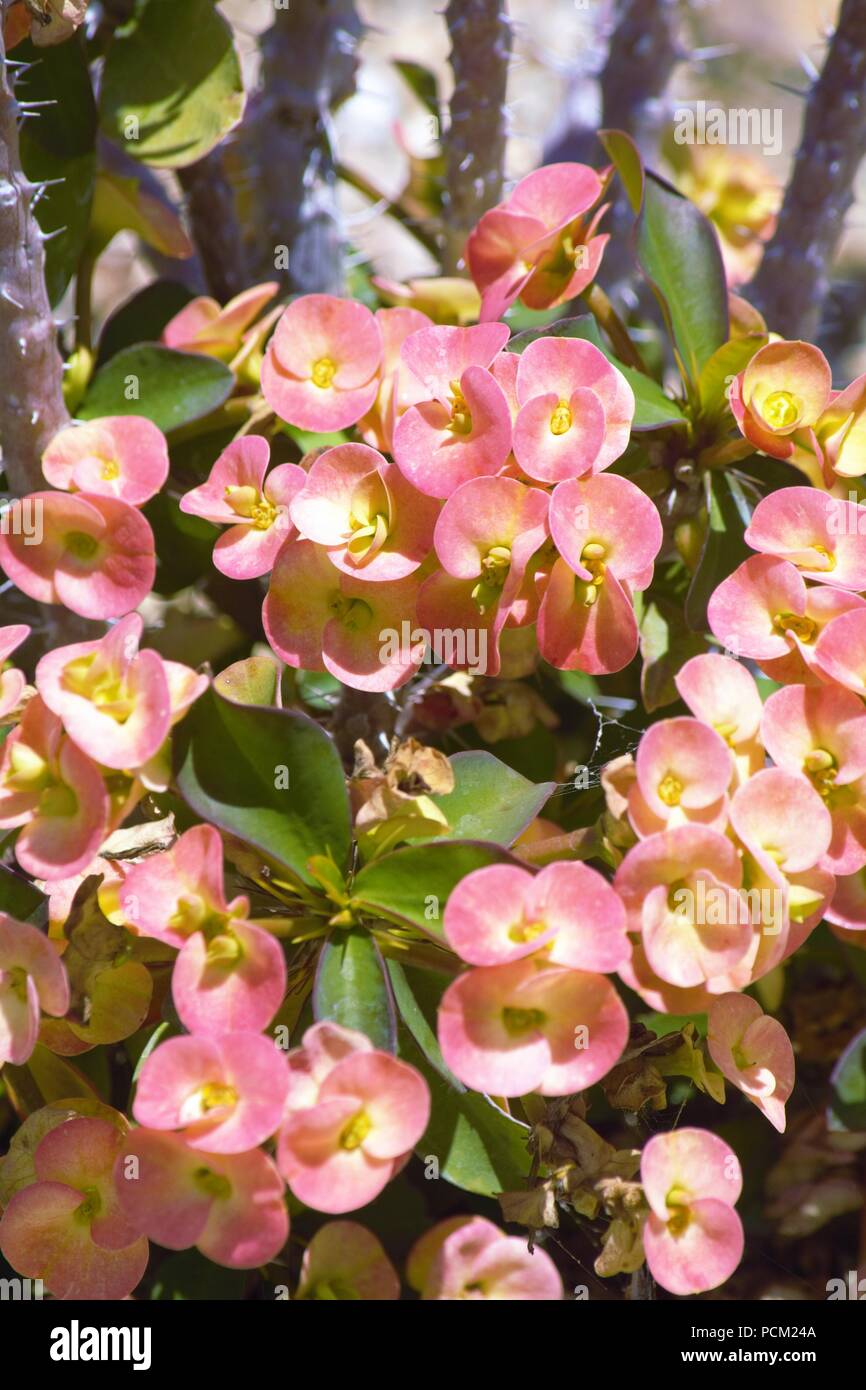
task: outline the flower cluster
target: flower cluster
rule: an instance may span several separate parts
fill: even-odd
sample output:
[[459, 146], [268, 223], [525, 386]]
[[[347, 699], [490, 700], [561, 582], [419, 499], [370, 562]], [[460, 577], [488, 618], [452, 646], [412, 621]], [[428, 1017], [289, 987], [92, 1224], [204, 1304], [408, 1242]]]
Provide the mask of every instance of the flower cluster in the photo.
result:
[[[0, 828], [20, 829], [14, 848], [19, 866], [35, 877], [50, 881], [82, 873], [96, 856], [107, 835], [122, 823], [147, 789], [165, 788], [168, 776], [167, 747], [170, 730], [207, 685], [207, 679], [181, 663], [165, 660], [153, 650], [138, 650], [144, 624], [137, 614], [128, 614], [100, 639], [57, 648], [44, 656], [36, 668], [36, 694], [26, 702], [20, 719], [5, 739], [0, 756]], [[10, 699], [20, 696], [21, 684], [14, 671], [8, 684]], [[19, 628], [1, 630], [13, 644], [20, 640]]]
[[505, 351], [508, 329], [490, 322], [467, 328], [434, 326], [416, 310], [397, 308], [372, 313], [362, 305], [314, 294], [297, 300], [284, 312], [268, 348], [261, 382], [267, 401], [290, 425], [321, 432], [357, 425], [367, 442], [345, 442], [318, 452], [306, 468], [285, 464], [266, 474], [269, 447], [260, 437], [237, 441], [218, 459], [207, 482], [184, 497], [181, 508], [232, 527], [215, 547], [216, 566], [236, 578], [272, 573], [262, 616], [271, 646], [288, 665], [329, 672], [360, 689], [390, 689], [410, 679], [430, 649], [445, 663], [497, 675], [510, 630], [536, 624], [540, 653], [558, 667], [605, 673], [626, 666], [638, 648], [630, 591], [647, 586], [662, 539], [658, 513], [647, 497], [627, 479], [603, 473], [627, 445], [635, 401], [626, 379], [593, 344], [577, 339], [539, 338], [518, 355]]

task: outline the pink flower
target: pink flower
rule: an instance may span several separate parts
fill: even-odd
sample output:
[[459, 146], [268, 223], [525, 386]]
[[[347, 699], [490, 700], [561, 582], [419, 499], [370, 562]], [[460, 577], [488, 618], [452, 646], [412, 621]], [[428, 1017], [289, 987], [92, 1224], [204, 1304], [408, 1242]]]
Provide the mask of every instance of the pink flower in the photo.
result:
[[595, 675], [620, 670], [632, 660], [638, 648], [638, 634], [629, 587], [644, 588], [651, 582], [654, 559], [661, 547], [662, 531], [658, 511], [648, 497], [626, 479], [608, 474], [560, 483], [551, 499], [549, 521], [551, 532], [561, 558], [553, 567], [538, 616], [538, 642], [543, 657], [559, 669], [578, 669]]
[[194, 298], [167, 323], [160, 339], [166, 346], [178, 350], [201, 353], [230, 363], [241, 348], [244, 334], [264, 307], [276, 294], [279, 289], [278, 282], [267, 282], [244, 291], [230, 299], [223, 308], [212, 298], [205, 296]]
[[753, 356], [748, 366], [732, 383], [729, 399], [732, 412], [743, 435], [758, 449], [771, 456], [788, 460], [804, 471], [813, 483], [821, 486], [823, 481], [821, 452], [815, 436], [815, 428], [831, 397], [831, 371], [825, 355], [811, 344], [800, 341], [778, 341], [767, 344]]
[[[814, 663], [815, 644], [824, 625], [848, 609], [866, 606], [860, 596], [822, 587], [809, 589], [797, 568], [788, 561], [765, 555], [756, 555], [746, 560], [716, 588], [709, 601], [708, 620], [712, 632], [725, 647], [738, 655], [758, 660], [770, 676], [782, 680], [801, 680]], [[797, 665], [791, 665], [791, 657], [797, 658]]]
[[507, 1236], [491, 1222], [481, 1217], [458, 1217], [439, 1223], [416, 1242], [409, 1255], [407, 1278], [425, 1301], [487, 1300], [502, 1301], [560, 1301], [563, 1296], [562, 1280], [550, 1256], [538, 1246], [530, 1250], [525, 1239]]
[[327, 671], [356, 689], [391, 690], [405, 683], [422, 663], [425, 646], [423, 635], [413, 638], [418, 582], [414, 575], [384, 583], [367, 581], [336, 570], [325, 550], [309, 541], [295, 541], [284, 547], [278, 555], [263, 608], [263, 624], [272, 649], [290, 667]]
[[828, 495], [814, 487], [786, 487], [764, 498], [757, 504], [744, 539], [755, 550], [787, 560], [794, 564], [806, 579], [853, 590], [866, 589], [866, 546], [862, 537], [866, 527], [866, 507]]
[[268, 1140], [279, 1126], [289, 1088], [285, 1057], [268, 1037], [259, 1034], [233, 1032], [214, 1037], [198, 1036], [175, 1037], [164, 1042], [146, 1059], [137, 1082], [133, 1114], [138, 1123], [151, 1130], [181, 1130], [188, 1146], [211, 1153], [240, 1154]]
[[421, 329], [432, 326], [432, 322], [426, 313], [407, 307], [377, 309], [375, 316], [382, 335], [383, 355], [378, 395], [370, 410], [359, 423], [358, 428], [368, 444], [387, 453], [392, 453], [393, 433], [397, 421], [409, 406], [426, 399], [427, 394], [423, 385], [402, 359], [401, 350], [407, 336]]
[[762, 725], [763, 742], [777, 766], [807, 777], [832, 817], [833, 837], [821, 865], [833, 873], [850, 874], [866, 865], [866, 710], [858, 696], [841, 688], [792, 685], [775, 692], [765, 703]]
[[639, 933], [648, 966], [661, 980], [682, 990], [698, 986], [735, 968], [744, 959], [753, 941], [753, 926], [739, 894], [742, 878], [742, 866], [732, 841], [715, 830], [689, 824], [648, 836], [628, 851], [615, 876], [614, 885], [626, 908], [629, 931]]
[[866, 612], [857, 607], [833, 617], [822, 629], [815, 642], [813, 664], [818, 674], [858, 696], [866, 696]]
[[598, 174], [587, 166], [571, 162], [545, 166], [522, 179], [505, 201], [483, 215], [467, 242], [466, 255], [471, 275], [482, 294], [482, 320], [498, 319], [518, 297], [528, 308], [548, 309], [580, 294], [596, 276], [608, 236], [595, 234], [595, 228], [605, 209], [599, 209], [587, 225], [586, 216], [601, 199], [605, 186]]
[[627, 448], [634, 411], [634, 393], [624, 377], [593, 344], [579, 339], [549, 337], [536, 339], [521, 353], [517, 375], [517, 396], [520, 407], [514, 429], [513, 451], [524, 474], [550, 484], [604, 470]]
[[497, 473], [508, 459], [512, 437], [511, 419], [506, 396], [489, 369], [509, 336], [506, 325], [484, 324], [466, 328], [433, 326], [411, 334], [403, 344], [400, 357], [424, 388], [424, 398], [405, 411], [393, 429], [393, 456], [404, 475], [421, 493], [444, 499], [468, 479]]
[[102, 619], [121, 616], [133, 610], [148, 595], [155, 577], [154, 538], [148, 523], [135, 508], [117, 498], [85, 493], [44, 492], [32, 494], [26, 501], [41, 514], [43, 534], [41, 544], [30, 544], [27, 535], [0, 534], [0, 565], [15, 585], [38, 603], [61, 604], [84, 617]]
[[296, 1198], [315, 1209], [337, 1215], [365, 1205], [376, 1197], [397, 1172], [426, 1129], [430, 1111], [430, 1095], [426, 1082], [413, 1068], [386, 1053], [373, 1049], [365, 1037], [331, 1024], [316, 1024], [305, 1033], [302, 1047], [290, 1053], [290, 1086], [285, 1119], [278, 1138], [277, 1162]]
[[786, 1125], [785, 1104], [793, 1089], [795, 1072], [793, 1048], [784, 1027], [775, 1019], [765, 1015], [757, 1001], [741, 993], [728, 993], [713, 999], [709, 1010], [707, 1042], [710, 1055], [725, 1077], [756, 1105], [779, 1132], [784, 1132]]
[[435, 527], [434, 544], [443, 569], [432, 574], [424, 583], [418, 595], [418, 617], [424, 630], [444, 635], [436, 657], [455, 667], [473, 666], [491, 676], [499, 671], [499, 638], [507, 622], [516, 626], [528, 620], [522, 600], [524, 582], [530, 560], [547, 541], [548, 496], [543, 492], [509, 477], [481, 477], [462, 484], [446, 501]]
[[697, 823], [723, 831], [727, 822], [727, 792], [735, 769], [730, 750], [719, 734], [698, 719], [680, 717], [660, 721], [646, 730], [637, 749], [635, 764], [637, 779], [629, 794], [628, 803], [629, 818], [637, 834], [643, 837], [684, 824]]
[[0, 1220], [0, 1250], [10, 1265], [25, 1277], [42, 1279], [50, 1293], [57, 1299], [119, 1300], [128, 1297], [144, 1275], [148, 1259], [148, 1244], [138, 1224], [129, 1220], [119, 1206], [112, 1179], [115, 1160], [124, 1140], [121, 1131], [103, 1118], [74, 1118], [51, 1129], [38, 1143], [33, 1158], [36, 1179], [14, 1193]]
[[628, 1016], [613, 986], [603, 975], [545, 964], [543, 958], [535, 955], [506, 964], [473, 969], [456, 979], [443, 994], [439, 1010], [438, 1035], [445, 1062], [468, 1088], [498, 1096], [517, 1096], [536, 1090], [545, 1095], [560, 1096], [588, 1088], [613, 1066], [624, 1049], [628, 1034]]
[[[167, 736], [172, 719], [172, 702], [168, 676], [162, 659], [156, 651], [138, 649], [144, 623], [137, 614], [129, 614], [98, 640], [55, 649], [40, 660], [36, 673], [37, 688], [48, 708], [61, 719], [68, 734], [83, 751], [104, 766], [116, 769], [136, 769], [153, 757]], [[188, 668], [180, 669], [193, 679], [196, 675]]]
[[357, 423], [370, 410], [378, 395], [383, 346], [380, 327], [370, 310], [360, 303], [323, 294], [310, 294], [294, 300], [282, 314], [267, 350], [261, 372], [261, 387], [267, 403], [283, 420], [302, 429], [320, 432], [338, 431]]
[[414, 490], [397, 467], [365, 444], [346, 444], [324, 451], [314, 461], [291, 505], [291, 519], [303, 537], [325, 547], [332, 563], [342, 572], [372, 581], [398, 580], [416, 571], [431, 549], [438, 504]]
[[86, 423], [69, 425], [56, 434], [42, 456], [43, 475], [52, 486], [61, 490], [115, 498], [136, 507], [141, 506], [158, 493], [168, 477], [169, 465], [168, 447], [164, 436], [157, 426], [144, 416], [106, 416]]
[[507, 964], [538, 952], [554, 965], [602, 973], [615, 970], [629, 954], [622, 901], [599, 873], [579, 863], [555, 862], [534, 875], [527, 870], [507, 865], [494, 865], [474, 871], [461, 880], [449, 896], [444, 915], [444, 932], [453, 950], [468, 964], [480, 966]]
[[31, 629], [28, 625], [18, 624], [0, 628], [0, 721], [16, 709], [26, 686], [26, 678], [22, 672], [14, 668], [5, 669], [7, 659], [29, 636]]
[[51, 880], [67, 877], [84, 869], [96, 854], [109, 829], [109, 798], [99, 768], [64, 732], [60, 719], [48, 709], [38, 695], [29, 700], [20, 723], [6, 738], [0, 759], [0, 828], [22, 827], [15, 843], [15, 857], [22, 868], [35, 877]]
[[56, 1017], [62, 1017], [69, 1009], [69, 986], [66, 971], [54, 946], [40, 930], [0, 912], [0, 1069], [6, 1061], [19, 1065], [28, 1060], [37, 1042], [41, 1009]]
[[202, 517], [215, 524], [228, 525], [230, 529], [218, 539], [213, 555], [215, 567], [228, 577], [241, 580], [260, 577], [271, 571], [280, 546], [294, 534], [288, 506], [307, 481], [307, 474], [296, 464], [286, 464], [276, 467], [265, 477], [270, 455], [269, 443], [262, 436], [251, 435], [232, 441], [217, 459], [206, 482], [182, 496], [180, 511]]
[[695, 656], [685, 663], [675, 677], [676, 690], [694, 716], [713, 729], [728, 745], [733, 755], [738, 780], [743, 780], [764, 765], [764, 751], [758, 738], [763, 710], [760, 694], [754, 679], [743, 665], [727, 657], [712, 653]]
[[289, 1235], [289, 1218], [284, 1199], [284, 1185], [273, 1161], [258, 1147], [241, 1154], [206, 1154], [188, 1145], [180, 1135], [139, 1128], [129, 1133], [115, 1167], [114, 1180], [120, 1204], [130, 1221], [160, 1245], [172, 1250], [183, 1250], [195, 1245], [206, 1258], [229, 1268], [249, 1269], [264, 1265], [279, 1255]]
[[682, 1296], [709, 1291], [724, 1283], [736, 1269], [742, 1257], [744, 1242], [742, 1225], [734, 1207], [742, 1189], [742, 1174], [736, 1155], [720, 1137], [702, 1130], [689, 1127], [651, 1137], [642, 1152], [641, 1177], [650, 1211], [642, 1234], [647, 1264], [654, 1278], [669, 1292]]
[[378, 1238], [359, 1223], [341, 1220], [328, 1222], [317, 1231], [304, 1252], [298, 1288], [294, 1296], [296, 1300], [329, 1300], [394, 1301], [400, 1298], [400, 1280]]
[[270, 1021], [284, 999], [286, 980], [285, 960], [277, 939], [246, 920], [250, 903], [242, 895], [227, 903], [224, 895], [221, 839], [212, 826], [198, 825], [183, 834], [169, 851], [150, 856], [133, 867], [120, 888], [120, 902], [125, 918], [142, 933], [181, 949], [172, 975], [172, 991], [179, 1018], [190, 1031], [212, 1036], [230, 1032], [262, 1031]]

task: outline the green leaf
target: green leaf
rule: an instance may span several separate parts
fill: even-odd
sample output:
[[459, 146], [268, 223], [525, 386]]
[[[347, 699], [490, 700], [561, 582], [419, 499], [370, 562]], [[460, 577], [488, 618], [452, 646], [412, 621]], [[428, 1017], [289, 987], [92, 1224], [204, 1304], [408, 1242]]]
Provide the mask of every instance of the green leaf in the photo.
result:
[[448, 896], [459, 881], [468, 873], [494, 863], [517, 863], [515, 859], [499, 846], [465, 841], [436, 842], [399, 849], [365, 866], [355, 878], [353, 888], [353, 902], [372, 911], [414, 926], [440, 942], [443, 938], [442, 917]]
[[438, 117], [439, 111], [438, 85], [435, 71], [416, 62], [408, 60], [396, 60], [394, 65], [412, 91], [431, 114]]
[[637, 223], [637, 257], [657, 296], [687, 381], [695, 385], [706, 362], [729, 337], [726, 278], [717, 238], [712, 225], [699, 209], [664, 180], [647, 170], [643, 204]]
[[78, 414], [81, 419], [87, 420], [106, 415], [142, 415], [153, 421], [165, 433], [208, 415], [222, 405], [234, 388], [234, 376], [224, 364], [204, 355], [181, 352], [153, 343], [142, 343], [119, 351], [96, 372]]
[[235, 1270], [216, 1265], [193, 1248], [171, 1255], [160, 1264], [149, 1295], [150, 1301], [243, 1301], [247, 1275], [245, 1270]]
[[313, 995], [313, 1008], [316, 1021], [328, 1020], [364, 1033], [377, 1049], [396, 1053], [396, 1019], [393, 1000], [381, 955], [372, 934], [363, 928], [354, 928], [347, 931], [336, 930], [324, 943], [319, 958]]
[[729, 340], [716, 350], [704, 364], [698, 380], [698, 390], [702, 415], [706, 418], [715, 418], [728, 408], [728, 389], [732, 379], [745, 369], [757, 351], [767, 344], [768, 338], [763, 335], [756, 334]]
[[704, 480], [709, 523], [703, 549], [686, 598], [685, 615], [688, 626], [696, 631], [706, 631], [708, 602], [713, 592], [752, 552], [743, 539], [744, 531], [750, 520], [750, 509], [741, 486], [731, 474], [706, 472]]
[[644, 172], [642, 160], [638, 148], [632, 139], [626, 132], [618, 130], [599, 130], [598, 139], [615, 165], [619, 174], [633, 213], [637, 216], [642, 205], [644, 194]]
[[240, 66], [229, 26], [215, 8], [213, 0], [138, 0], [132, 20], [117, 31], [106, 56], [101, 86], [100, 119], [104, 133], [135, 158], [155, 167], [183, 168], [204, 156], [237, 124], [243, 114], [244, 98]]
[[264, 656], [253, 656], [234, 663], [214, 677], [214, 689], [228, 700], [245, 705], [274, 706], [279, 683], [279, 668], [273, 660]]
[[0, 865], [0, 912], [6, 913], [20, 921], [28, 921], [47, 901], [46, 896], [28, 880], [17, 873]]
[[690, 658], [706, 651], [706, 643], [702, 635], [684, 629], [682, 607], [660, 598], [649, 603], [645, 610], [640, 625], [640, 645], [642, 660], [641, 691], [645, 708], [651, 713], [680, 699], [675, 683], [675, 677]]
[[46, 102], [21, 123], [20, 142], [22, 165], [29, 179], [34, 182], [61, 180], [47, 188], [34, 209], [42, 232], [52, 235], [46, 244], [46, 282], [51, 303], [58, 303], [77, 266], [87, 240], [96, 169], [97, 116], [83, 41], [78, 36], [55, 47], [36, 48], [29, 39], [15, 49], [15, 59], [33, 65], [18, 81], [15, 94], [21, 102]]
[[561, 320], [539, 329], [530, 329], [513, 336], [506, 346], [507, 350], [520, 354], [532, 341], [546, 337], [561, 337], [580, 338], [590, 342], [602, 351], [607, 358], [626, 378], [635, 395], [635, 415], [632, 429], [637, 432], [686, 424], [686, 418], [680, 406], [668, 396], [656, 381], [642, 372], [627, 366], [617, 359], [605, 342], [594, 318], [590, 314]]
[[454, 754], [450, 759], [455, 777], [455, 787], [450, 793], [431, 797], [449, 821], [448, 839], [477, 840], [510, 846], [540, 812], [556, 787], [555, 781], [535, 784], [487, 751], [472, 750]]
[[487, 1197], [524, 1187], [531, 1163], [526, 1145], [528, 1130], [478, 1093], [468, 1091], [446, 1066], [435, 1033], [435, 1010], [442, 984], [432, 972], [408, 971], [392, 960], [388, 967], [397, 1004], [405, 1027], [399, 1031], [400, 1056], [421, 1072], [430, 1086], [432, 1103], [430, 1122], [415, 1151], [422, 1159], [437, 1158], [440, 1176], [461, 1189]]
[[170, 279], [158, 279], [147, 285], [119, 307], [107, 320], [100, 335], [98, 347], [98, 365], [102, 365], [124, 348], [159, 339], [167, 323], [188, 304], [193, 296], [184, 284]]
[[306, 865], [312, 855], [328, 854], [340, 868], [347, 865], [350, 845], [349, 805], [342, 765], [332, 741], [314, 720], [299, 712], [234, 704], [210, 689], [197, 701], [174, 734], [175, 781], [182, 796], [198, 815], [274, 858], [309, 885], [315, 882]]
[[830, 1130], [866, 1132], [866, 1028], [851, 1040], [839, 1058], [831, 1075], [832, 1097], [828, 1109], [828, 1126]]

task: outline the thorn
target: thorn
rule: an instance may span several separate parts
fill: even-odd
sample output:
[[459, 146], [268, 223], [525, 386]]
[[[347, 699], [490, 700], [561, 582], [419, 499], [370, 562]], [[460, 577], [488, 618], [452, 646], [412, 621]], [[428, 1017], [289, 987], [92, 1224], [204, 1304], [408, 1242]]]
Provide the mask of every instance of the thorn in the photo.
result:
[[785, 83], [771, 80], [767, 84], [796, 97], [804, 99], [808, 98], [811, 93], [811, 89], [802, 90]]
[[18, 310], [22, 310], [24, 306], [18, 302], [5, 286], [1, 286], [0, 289], [0, 296], [7, 302], [11, 304]]
[[693, 50], [690, 55], [694, 62], [709, 62], [721, 57], [732, 56], [740, 52], [740, 45], [733, 43], [706, 46]]
[[50, 231], [40, 233], [42, 242], [46, 243], [53, 239], [66, 233], [68, 229], [67, 226], [63, 226]]
[[55, 106], [59, 104], [56, 99], [44, 99], [46, 100], [28, 101], [22, 101], [18, 103], [19, 110], [24, 111], [44, 107]]

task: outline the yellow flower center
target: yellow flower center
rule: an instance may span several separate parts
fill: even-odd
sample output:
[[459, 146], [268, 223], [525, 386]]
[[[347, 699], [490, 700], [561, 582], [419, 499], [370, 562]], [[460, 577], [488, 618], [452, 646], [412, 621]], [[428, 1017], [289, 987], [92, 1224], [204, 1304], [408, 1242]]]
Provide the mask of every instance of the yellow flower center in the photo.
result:
[[104, 481], [112, 481], [116, 479], [120, 476], [120, 470], [118, 462], [114, 459], [105, 458], [102, 462], [101, 476]]
[[373, 616], [373, 611], [369, 604], [360, 599], [352, 599], [345, 596], [336, 590], [330, 598], [328, 605], [331, 612], [338, 621], [351, 632], [363, 632], [368, 628]]
[[668, 807], [675, 807], [680, 803], [683, 790], [683, 786], [680, 780], [672, 773], [668, 772], [658, 785], [658, 795], [661, 801]]
[[513, 1036], [519, 1036], [541, 1026], [545, 1021], [545, 1015], [541, 1010], [533, 1009], [505, 1007], [502, 1012], [503, 1023], [507, 1032]]
[[573, 421], [572, 413], [567, 402], [560, 400], [550, 419], [550, 430], [556, 437], [565, 433], [571, 428]]
[[824, 572], [829, 572], [835, 569], [836, 565], [836, 560], [835, 555], [822, 544], [814, 544], [811, 548], [823, 558], [824, 563], [822, 568]]
[[84, 560], [92, 559], [99, 549], [99, 543], [94, 537], [86, 533], [78, 531], [73, 531], [65, 534], [63, 541], [64, 549], [77, 559]]
[[771, 429], [778, 430], [789, 428], [795, 424], [800, 415], [800, 406], [798, 400], [791, 392], [781, 390], [770, 393], [763, 404], [762, 413], [765, 422]]
[[826, 797], [832, 788], [838, 773], [838, 765], [834, 756], [827, 750], [823, 748], [814, 748], [805, 758], [803, 764], [804, 771], [816, 789], [821, 795]]
[[352, 1151], [360, 1147], [372, 1127], [372, 1122], [364, 1110], [360, 1110], [352, 1118], [343, 1129], [339, 1137], [339, 1146], [345, 1150]]
[[817, 633], [817, 624], [807, 616], [788, 613], [777, 613], [773, 619], [773, 628], [783, 634], [790, 631], [802, 641], [806, 643], [812, 643]]
[[509, 939], [517, 943], [526, 943], [535, 939], [547, 930], [547, 923], [538, 920], [529, 922], [524, 920], [508, 928]]
[[451, 395], [450, 399], [451, 413], [451, 418], [447, 428], [454, 433], [468, 435], [472, 429], [472, 420], [471, 413], [461, 389], [460, 382], [455, 380], [450, 383]]
[[225, 1176], [205, 1167], [200, 1167], [193, 1172], [193, 1180], [200, 1190], [213, 1198], [220, 1200], [228, 1199], [232, 1192], [231, 1184]]
[[311, 378], [313, 383], [318, 389], [326, 389], [331, 387], [337, 370], [337, 365], [330, 357], [322, 357], [312, 364]]
[[238, 1100], [238, 1095], [233, 1087], [217, 1082], [210, 1082], [201, 1087], [198, 1093], [198, 1098], [203, 1112], [223, 1107], [234, 1106]]

